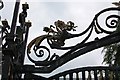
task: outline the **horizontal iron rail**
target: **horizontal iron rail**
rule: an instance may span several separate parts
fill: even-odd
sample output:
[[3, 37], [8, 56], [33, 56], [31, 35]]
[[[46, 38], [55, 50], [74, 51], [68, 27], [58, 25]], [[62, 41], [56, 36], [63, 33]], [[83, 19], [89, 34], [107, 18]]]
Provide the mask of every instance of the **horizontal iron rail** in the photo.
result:
[[[100, 72], [98, 75], [98, 72], [103, 71], [105, 72], [101, 72], [104, 74], [100, 75], [104, 78], [101, 80], [110, 80], [110, 75], [108, 75], [112, 73], [111, 72], [115, 73], [114, 76], [114, 80], [120, 79], [118, 78], [120, 77], [116, 75], [119, 74], [120, 74], [120, 67], [116, 67], [104, 66], [97, 66], [91, 67], [93, 66], [89, 67], [84, 67], [80, 68], [72, 69], [62, 72], [59, 73], [52, 76], [48, 78], [43, 77], [41, 76], [35, 75], [31, 73], [25, 73], [25, 76], [23, 76], [27, 79], [30, 78], [28, 79], [33, 79], [37, 80], [41, 79], [46, 80], [75, 80], [73, 79], [78, 80], [80, 79], [85, 80], [89, 78], [89, 80], [99, 80]], [[93, 77], [88, 77], [89, 74], [89, 76], [93, 75]], [[76, 74], [76, 76], [73, 75]], [[88, 76], [87, 74], [88, 72]], [[95, 73], [92, 73], [93, 72]]]
[[94, 67], [85, 67], [74, 69], [69, 70], [64, 72], [62, 72], [50, 77], [50, 79], [53, 79], [59, 77], [64, 76], [71, 73], [78, 73], [84, 71], [90, 71], [101, 70], [99, 71], [104, 70], [105, 71], [106, 70], [115, 71], [119, 71], [120, 73], [120, 67], [116, 67], [102, 66], [98, 66]]

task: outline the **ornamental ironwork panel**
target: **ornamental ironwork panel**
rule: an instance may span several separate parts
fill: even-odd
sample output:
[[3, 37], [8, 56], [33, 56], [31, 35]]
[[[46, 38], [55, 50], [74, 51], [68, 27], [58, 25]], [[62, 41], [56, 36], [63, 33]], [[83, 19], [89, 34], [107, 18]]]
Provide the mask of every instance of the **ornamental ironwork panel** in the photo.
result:
[[[60, 77], [63, 77], [64, 80], [66, 80], [68, 74], [70, 80], [73, 80], [73, 74], [75, 73], [77, 80], [79, 80], [79, 73], [80, 73], [82, 77], [80, 77], [84, 80], [86, 79], [86, 71], [89, 75], [89, 79], [91, 80], [91, 72], [94, 73], [94, 80], [98, 80], [98, 71], [101, 76], [101, 78], [107, 80], [108, 80], [110, 75], [107, 74], [112, 72], [114, 74], [113, 79], [119, 80], [119, 75], [116, 74], [120, 73], [120, 69], [118, 66], [112, 67], [91, 67], [75, 69], [63, 72], [55, 75], [48, 78], [45, 78], [41, 76], [34, 75], [34, 73], [49, 73], [53, 71], [59, 67], [72, 60], [79, 56], [83, 55], [91, 51], [102, 47], [111, 44], [120, 42], [120, 30], [119, 32], [120, 26], [120, 15], [114, 13], [107, 16], [105, 22], [104, 22], [108, 28], [113, 29], [112, 31], [106, 29], [101, 26], [98, 20], [99, 16], [107, 12], [116, 11], [120, 11], [120, 7], [113, 7], [102, 10], [95, 15], [91, 23], [86, 30], [80, 33], [76, 34], [70, 33], [70, 31], [76, 31], [76, 28], [80, 26], [75, 25], [75, 23], [71, 21], [66, 22], [59, 20], [55, 21], [53, 26], [52, 24], [48, 27], [44, 27], [43, 29], [46, 33], [45, 35], [41, 35], [32, 40], [28, 45], [27, 44], [29, 29], [31, 27], [31, 23], [30, 21], [26, 21], [27, 13], [28, 15], [27, 10], [29, 9], [29, 5], [27, 3], [23, 4], [22, 5], [22, 12], [18, 15], [20, 1], [16, 1], [15, 7], [13, 15], [14, 15], [13, 18], [11, 26], [8, 23], [6, 19], [2, 21], [2, 25], [0, 26], [2, 30], [0, 33], [1, 33], [2, 42], [1, 47], [2, 45], [2, 80], [17, 80], [26, 79], [26, 80], [30, 79], [32, 80], [37, 79], [50, 80], [52, 79], [59, 80]], [[87, 32], [89, 34], [82, 40], [76, 44], [70, 46], [66, 46], [65, 40], [71, 39], [85, 35], [86, 35]], [[89, 41], [89, 39], [94, 31], [97, 34], [107, 34], [107, 35], [101, 38], [95, 36], [95, 40]], [[26, 52], [28, 59], [35, 65], [23, 65], [24, 61], [26, 49], [27, 53]], [[63, 51], [66, 50], [68, 51], [66, 52], [60, 56], [58, 53], [51, 54], [51, 49], [55, 49]], [[36, 57], [41, 58], [45, 56], [44, 60], [34, 60], [30, 54], [35, 54]], [[49, 49], [46, 45], [41, 44], [45, 39], [47, 43], [50, 47]], [[17, 17], [21, 26], [16, 26], [17, 21]], [[2, 1], [0, 1], [1, 4], [0, 9], [2, 9], [4, 5]], [[27, 49], [26, 48], [26, 44], [27, 45]], [[21, 75], [24, 74], [24, 76]], [[102, 73], [104, 72], [105, 74]]]
[[[112, 31], [106, 30], [99, 25], [98, 21], [98, 17], [102, 14], [109, 11], [120, 11], [120, 9], [118, 8], [109, 8], [105, 9], [96, 14], [93, 20], [87, 29], [81, 33], [77, 34], [73, 34], [68, 32], [69, 31], [75, 31], [76, 26], [77, 27], [74, 22], [70, 21], [69, 21], [66, 23], [62, 21], [58, 20], [59, 21], [54, 22], [54, 25], [50, 25], [50, 27], [44, 27], [43, 31], [47, 32], [47, 34], [46, 35], [42, 35], [34, 39], [28, 44], [27, 49], [27, 55], [30, 61], [34, 63], [37, 66], [43, 66], [41, 70], [43, 72], [50, 72], [58, 67], [75, 58], [88, 52], [93, 50], [110, 44], [119, 42], [119, 31], [115, 30], [116, 31]], [[117, 20], [114, 18], [120, 19], [120, 16], [118, 15], [110, 14], [112, 15], [108, 15], [105, 21], [107, 27], [110, 28], [118, 28], [118, 20]], [[84, 39], [73, 46], [64, 47], [65, 43], [65, 40], [70, 39], [77, 37], [81, 37], [83, 35], [87, 33], [90, 33]], [[47, 39], [47, 42], [51, 48], [52, 49], [65, 50], [69, 50], [69, 51], [65, 53], [61, 56], [60, 56], [56, 53], [55, 52], [52, 56], [50, 52], [50, 50], [46, 47], [48, 46], [41, 46], [42, 41], [44, 40]], [[44, 53], [44, 51], [45, 49], [48, 53], [48, 57], [45, 60], [41, 61], [36, 60], [32, 59], [30, 55], [29, 54], [31, 53], [31, 49], [32, 49], [36, 56], [40, 58], [44, 56], [46, 53]], [[94, 41], [88, 41], [91, 36], [91, 35], [94, 30], [96, 33], [97, 34], [109, 34], [109, 35], [104, 37], [100, 39], [96, 36]], [[107, 21], [111, 19], [110, 25]], [[109, 39], [109, 43], [108, 41]]]

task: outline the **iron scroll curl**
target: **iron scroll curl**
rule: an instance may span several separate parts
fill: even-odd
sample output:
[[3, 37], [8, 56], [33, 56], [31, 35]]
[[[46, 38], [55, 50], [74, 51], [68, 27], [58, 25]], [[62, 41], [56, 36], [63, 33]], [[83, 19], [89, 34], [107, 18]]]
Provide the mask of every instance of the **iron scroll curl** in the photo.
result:
[[[108, 8], [101, 11], [97, 14], [96, 14], [94, 19], [96, 24], [96, 25], [101, 32], [108, 34], [114, 33], [116, 30], [114, 31], [110, 31], [106, 30], [100, 26], [99, 22], [98, 21], [98, 17], [102, 14], [106, 12], [113, 11], [118, 11], [116, 12], [120, 11], [120, 8], [116, 7], [118, 8], [114, 7], [111, 7], [113, 8]], [[105, 22], [106, 27], [110, 28], [114, 29], [112, 28], [117, 28], [119, 26], [117, 26], [120, 19], [120, 15], [116, 14], [111, 14], [107, 16]], [[111, 21], [108, 21], [109, 20]]]
[[116, 15], [111, 15], [107, 17], [106, 20], [106, 25], [110, 28], [116, 28], [117, 24], [118, 24], [118, 20], [112, 19], [114, 20], [111, 20], [110, 24], [108, 24], [108, 20], [112, 18], [116, 18], [120, 19], [120, 16]]
[[1, 0], [0, 1], [0, 11], [4, 6], [3, 1]]

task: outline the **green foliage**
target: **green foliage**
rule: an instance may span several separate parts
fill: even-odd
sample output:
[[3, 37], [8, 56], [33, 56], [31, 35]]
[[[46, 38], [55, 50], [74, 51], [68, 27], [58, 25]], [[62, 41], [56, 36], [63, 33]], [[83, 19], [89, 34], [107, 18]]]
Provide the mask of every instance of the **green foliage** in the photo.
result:
[[115, 62], [116, 58], [116, 56], [118, 44], [112, 44], [108, 46], [105, 46], [102, 52], [105, 52], [103, 63], [110, 65], [108, 66], [113, 66]]

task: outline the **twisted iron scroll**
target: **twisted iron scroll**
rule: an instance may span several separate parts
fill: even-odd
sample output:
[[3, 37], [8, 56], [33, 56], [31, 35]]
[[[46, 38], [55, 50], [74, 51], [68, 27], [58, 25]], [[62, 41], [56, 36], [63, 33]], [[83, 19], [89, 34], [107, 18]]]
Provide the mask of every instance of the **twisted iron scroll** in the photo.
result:
[[[36, 64], [34, 65], [44, 66], [42, 67], [47, 66], [49, 68], [56, 60], [56, 62], [58, 61], [62, 58], [64, 57], [65, 58], [69, 55], [70, 57], [71, 53], [73, 55], [76, 50], [84, 49], [85, 47], [86, 46], [93, 42], [91, 41], [92, 42], [87, 42], [93, 31], [93, 30], [98, 34], [102, 33], [111, 34], [109, 35], [116, 33], [116, 29], [115, 31], [110, 31], [106, 30], [100, 26], [100, 24], [98, 22], [98, 17], [103, 13], [110, 11], [120, 11], [120, 9], [118, 8], [109, 8], [105, 9], [101, 11], [97, 14], [95, 16], [93, 20], [87, 29], [81, 33], [77, 34], [72, 34], [68, 32], [72, 30], [74, 31], [77, 26], [76, 27], [72, 21], [70, 21], [66, 23], [63, 23], [65, 22], [59, 20], [54, 23], [55, 25], [56, 26], [50, 25], [50, 27], [45, 27], [44, 29], [48, 34], [40, 36], [34, 39], [28, 44], [27, 51], [27, 55], [30, 61], [34, 63]], [[120, 26], [118, 26], [118, 22], [120, 18], [120, 16], [115, 14], [112, 14], [107, 17], [105, 22], [107, 27], [110, 28], [119, 28]], [[65, 47], [64, 48], [65, 42], [65, 40], [77, 37], [79, 37], [87, 33], [88, 31], [89, 33], [85, 39], [77, 44], [73, 46]], [[46, 39], [47, 39], [48, 44], [49, 44], [52, 49], [68, 50], [70, 50], [61, 56], [56, 55], [58, 54], [53, 54], [50, 58], [50, 50], [45, 46], [41, 46], [41, 42]], [[41, 61], [37, 61], [33, 60], [29, 54], [31, 53], [31, 48], [33, 48], [34, 52], [35, 53], [37, 57], [43, 57], [45, 53], [44, 52], [43, 50], [40, 50], [38, 54], [36, 52], [38, 49], [43, 48], [47, 50], [48, 52], [48, 56], [45, 60]], [[110, 22], [110, 24], [108, 24], [108, 19], [109, 21], [112, 17], [112, 19]], [[56, 63], [57, 67], [61, 65], [62, 64], [58, 65]], [[63, 64], [67, 62], [69, 61], [66, 61], [66, 62], [62, 62]], [[99, 40], [97, 37], [95, 40]], [[76, 58], [74, 57], [69, 60]], [[113, 18], [117, 18], [117, 20], [115, 19], [113, 19]]]

